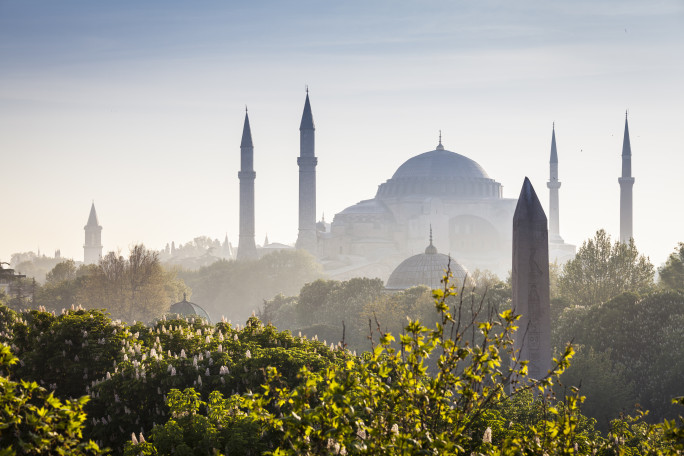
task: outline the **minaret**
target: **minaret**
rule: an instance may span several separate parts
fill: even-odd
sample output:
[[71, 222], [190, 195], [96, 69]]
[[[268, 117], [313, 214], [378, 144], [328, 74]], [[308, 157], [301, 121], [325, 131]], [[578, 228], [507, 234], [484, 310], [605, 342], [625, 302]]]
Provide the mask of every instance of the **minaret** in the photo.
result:
[[620, 187], [620, 241], [627, 244], [633, 236], [633, 203], [632, 190], [635, 179], [631, 175], [631, 149], [628, 126], [627, 113], [626, 111], [622, 156], [622, 176], [618, 180]]
[[558, 179], [558, 159], [555, 134], [555, 122], [552, 128], [552, 136], [550, 158], [550, 176], [547, 185], [549, 189], [549, 238], [551, 242], [562, 243], [563, 241], [559, 233], [559, 188], [561, 187], [561, 183]]
[[299, 170], [299, 229], [296, 248], [306, 250], [315, 255], [317, 250], [316, 219], [316, 177], [315, 170], [317, 163], [317, 158], [315, 154], [315, 128], [307, 89], [305, 104], [300, 126], [300, 155], [297, 159]]
[[101, 234], [102, 228], [99, 224], [94, 204], [93, 201], [87, 223], [84, 227], [85, 233], [84, 254], [84, 262], [86, 265], [91, 264], [97, 264], [100, 260], [102, 256]]
[[238, 174], [240, 185], [240, 201], [239, 240], [237, 256], [237, 260], [242, 260], [257, 259], [257, 254], [255, 242], [255, 207], [254, 184], [256, 174], [253, 168], [253, 145], [249, 120], [246, 107], [242, 139], [241, 144], [241, 168]]

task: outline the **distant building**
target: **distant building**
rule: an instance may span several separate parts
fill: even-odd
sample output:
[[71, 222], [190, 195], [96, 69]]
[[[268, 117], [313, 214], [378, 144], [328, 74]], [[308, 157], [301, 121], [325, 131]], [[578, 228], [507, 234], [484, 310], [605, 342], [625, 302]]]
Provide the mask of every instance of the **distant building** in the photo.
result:
[[502, 185], [489, 177], [480, 165], [468, 157], [445, 149], [440, 142], [435, 149], [413, 157], [400, 166], [391, 178], [379, 186], [375, 198], [359, 202], [335, 215], [329, 232], [319, 233], [319, 256], [331, 277], [342, 279], [357, 276], [388, 277], [395, 267], [408, 256], [424, 250], [424, 235], [431, 224], [434, 230], [434, 245], [439, 251], [446, 252], [469, 269], [488, 269], [502, 276], [511, 268], [511, 223], [516, 200], [503, 198]]
[[9, 265], [10, 263], [0, 262], [0, 290], [9, 295], [15, 295], [14, 285], [18, 280], [27, 277], [24, 275], [15, 273], [15, 270], [10, 268], [4, 268], [3, 264]]
[[198, 317], [206, 320], [211, 323], [211, 319], [207, 313], [202, 307], [197, 304], [187, 301], [187, 297], [184, 292], [183, 300], [179, 302], [172, 305], [169, 310], [169, 314], [176, 315], [180, 315], [184, 317]]
[[424, 285], [434, 289], [443, 288], [442, 279], [445, 277], [447, 269], [451, 271], [452, 277], [450, 284], [458, 286], [463, 284], [466, 278], [468, 271], [454, 259], [447, 255], [439, 253], [433, 244], [431, 235], [429, 244], [423, 253], [411, 256], [398, 265], [390, 275], [386, 285], [387, 290], [397, 291], [407, 289], [415, 286]]
[[93, 201], [87, 223], [84, 227], [85, 234], [84, 251], [84, 262], [86, 265], [98, 263], [102, 257], [102, 251], [103, 247], [101, 241], [101, 236], [102, 226], [100, 226]]

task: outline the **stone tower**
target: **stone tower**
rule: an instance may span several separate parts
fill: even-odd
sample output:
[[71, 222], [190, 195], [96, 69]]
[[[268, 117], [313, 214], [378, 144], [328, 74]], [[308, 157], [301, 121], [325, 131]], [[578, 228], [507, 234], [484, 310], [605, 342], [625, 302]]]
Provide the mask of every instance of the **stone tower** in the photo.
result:
[[249, 120], [247, 111], [246, 109], [241, 146], [241, 167], [238, 174], [240, 185], [240, 202], [239, 239], [237, 255], [237, 260], [257, 259], [257, 253], [255, 241], [255, 206], [254, 183], [256, 174], [253, 168], [253, 145]]
[[[536, 379], [543, 378], [551, 367], [550, 314], [549, 265], [547, 219], [540, 202], [528, 178], [525, 179], [515, 211], [513, 219], [512, 303], [514, 312], [521, 315], [516, 333], [514, 346], [518, 353], [518, 360], [529, 361], [528, 367], [529, 377]], [[517, 385], [512, 385], [514, 390]]]
[[102, 226], [99, 225], [95, 207], [93, 201], [87, 223], [84, 227], [85, 234], [84, 251], [84, 264], [97, 264], [102, 256], [102, 251], [101, 236]]
[[627, 116], [626, 112], [625, 121], [625, 125], [622, 154], [622, 175], [618, 180], [620, 187], [620, 241], [627, 244], [633, 236], [633, 203], [632, 190], [635, 179], [631, 175], [631, 149]]
[[317, 158], [315, 154], [315, 128], [307, 89], [305, 104], [300, 126], [300, 155], [297, 159], [299, 170], [299, 228], [296, 248], [306, 250], [315, 255], [317, 251], [316, 218], [316, 172]]
[[561, 187], [561, 183], [558, 179], [558, 159], [555, 134], [555, 123], [552, 128], [552, 136], [550, 158], [550, 169], [549, 182], [546, 184], [549, 189], [549, 218], [549, 235], [551, 242], [561, 242], [563, 241], [559, 233], [559, 188]]

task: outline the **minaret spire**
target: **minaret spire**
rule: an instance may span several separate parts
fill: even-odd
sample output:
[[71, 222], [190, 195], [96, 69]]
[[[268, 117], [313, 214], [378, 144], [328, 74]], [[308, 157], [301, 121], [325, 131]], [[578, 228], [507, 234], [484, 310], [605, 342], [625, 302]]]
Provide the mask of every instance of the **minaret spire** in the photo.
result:
[[315, 129], [309, 97], [309, 90], [307, 85], [305, 103], [300, 126], [300, 155], [297, 159], [299, 170], [299, 229], [296, 248], [306, 250], [315, 255], [317, 251], [316, 216], [316, 174], [317, 158], [315, 154]]
[[84, 264], [97, 264], [102, 256], [102, 250], [101, 237], [102, 225], [100, 227], [93, 200], [91, 207], [87, 223], [84, 227], [85, 234], [84, 251]]
[[547, 186], [549, 189], [549, 230], [548, 234], [551, 241], [552, 242], [562, 243], [563, 241], [559, 233], [559, 189], [561, 186], [558, 173], [558, 159], [555, 132], [555, 121], [552, 126], [552, 136], [550, 158], [550, 172], [549, 179]]
[[627, 110], [625, 116], [625, 124], [622, 154], [622, 175], [618, 180], [620, 187], [620, 241], [627, 244], [633, 236], [633, 197], [632, 190], [635, 179], [631, 175], [631, 148], [628, 125]]
[[240, 187], [240, 227], [237, 260], [252, 259], [257, 259], [257, 254], [255, 242], [255, 210], [254, 183], [256, 175], [253, 166], [253, 146], [250, 123], [247, 111], [247, 107], [245, 107], [245, 116], [241, 146], [241, 167], [238, 174]]

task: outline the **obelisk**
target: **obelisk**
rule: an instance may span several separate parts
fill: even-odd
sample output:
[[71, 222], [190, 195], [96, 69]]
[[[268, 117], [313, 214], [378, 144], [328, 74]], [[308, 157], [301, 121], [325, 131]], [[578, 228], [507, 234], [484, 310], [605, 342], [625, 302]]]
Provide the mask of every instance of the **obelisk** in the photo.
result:
[[526, 176], [513, 217], [512, 304], [514, 313], [521, 315], [515, 339], [514, 347], [518, 352], [517, 358], [521, 361], [528, 361], [528, 376], [533, 379], [542, 379], [551, 368], [549, 269], [548, 240], [547, 218], [531, 183]]

